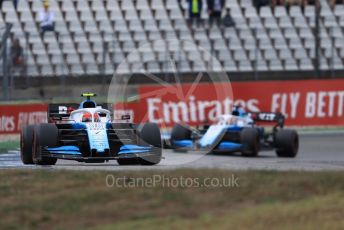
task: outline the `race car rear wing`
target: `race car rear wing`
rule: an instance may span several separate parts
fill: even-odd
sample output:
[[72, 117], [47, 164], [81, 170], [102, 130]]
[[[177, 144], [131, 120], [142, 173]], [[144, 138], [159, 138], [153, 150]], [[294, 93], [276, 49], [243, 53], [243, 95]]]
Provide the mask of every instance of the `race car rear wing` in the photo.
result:
[[73, 103], [65, 104], [67, 103], [62, 103], [60, 104], [49, 104], [48, 107], [48, 120], [50, 123], [53, 122], [60, 120], [64, 120], [69, 118], [71, 112], [79, 108], [79, 104]]
[[285, 121], [285, 117], [282, 113], [264, 112], [258, 112], [254, 113], [249, 113], [251, 114], [251, 118], [256, 122], [265, 122], [276, 123], [276, 126], [274, 127], [278, 127], [283, 128], [284, 126]]
[[[49, 123], [54, 123], [55, 121], [59, 121], [68, 120], [70, 113], [79, 108], [79, 104], [75, 103], [61, 103], [59, 104], [49, 104], [48, 107], [48, 119]], [[111, 113], [112, 115], [112, 106], [108, 104], [104, 103], [105, 104], [98, 104], [97, 107], [109, 110]]]

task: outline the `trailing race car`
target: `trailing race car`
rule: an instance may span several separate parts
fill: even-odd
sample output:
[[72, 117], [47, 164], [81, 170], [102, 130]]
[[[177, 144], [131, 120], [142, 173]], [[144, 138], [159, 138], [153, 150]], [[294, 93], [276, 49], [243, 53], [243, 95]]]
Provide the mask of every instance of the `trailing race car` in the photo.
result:
[[111, 112], [98, 105], [90, 98], [97, 95], [88, 93], [81, 95], [88, 98], [79, 105], [75, 104], [50, 104], [48, 110], [48, 123], [33, 125], [22, 127], [21, 136], [21, 160], [25, 164], [54, 165], [58, 159], [76, 160], [80, 162], [95, 163], [99, 163], [111, 160], [116, 160], [121, 165], [141, 164], [146, 165], [151, 165], [158, 164], [161, 159], [161, 139], [159, 127], [153, 123], [148, 123], [137, 125], [128, 122], [129, 116], [124, 114], [119, 122], [113, 123], [111, 117]]
[[[280, 113], [248, 113], [250, 114], [238, 115], [240, 114], [223, 115], [218, 119], [217, 123], [203, 129], [192, 130], [187, 125], [176, 124], [172, 130], [170, 141], [170, 144], [173, 149], [185, 151], [193, 149], [194, 150], [204, 150], [210, 152], [241, 152], [243, 156], [257, 156], [260, 150], [270, 150], [275, 149], [278, 157], [294, 157], [297, 155], [299, 146], [299, 138], [297, 132], [294, 130], [284, 129], [284, 125], [285, 117]], [[273, 127], [272, 132], [267, 132], [265, 128], [258, 126], [256, 122], [273, 122], [277, 123]]]

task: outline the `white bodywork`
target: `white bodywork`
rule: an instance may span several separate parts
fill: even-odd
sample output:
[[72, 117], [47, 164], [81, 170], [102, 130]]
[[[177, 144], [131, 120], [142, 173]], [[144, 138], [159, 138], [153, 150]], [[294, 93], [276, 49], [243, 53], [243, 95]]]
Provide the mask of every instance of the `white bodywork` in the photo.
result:
[[[69, 122], [83, 123], [85, 124], [90, 146], [91, 149], [95, 149], [99, 152], [103, 152], [107, 149], [110, 149], [107, 134], [106, 122], [107, 123], [111, 121], [111, 115], [110, 111], [100, 108], [86, 108], [80, 109], [71, 112], [69, 119], [72, 121]], [[85, 113], [88, 113], [92, 115], [92, 120], [88, 122], [82, 122], [82, 118]], [[98, 114], [99, 120], [95, 120], [95, 114]]]
[[[111, 122], [111, 115], [110, 111], [105, 109], [99, 108], [86, 108], [82, 109], [79, 109], [72, 112], [71, 113], [69, 118], [71, 121], [72, 122], [82, 122], [82, 117], [84, 113], [90, 113], [92, 116], [92, 122], [100, 122], [102, 123]], [[101, 114], [100, 119], [100, 121], [95, 121], [94, 116], [95, 118], [94, 114], [97, 114], [95, 113]]]
[[253, 119], [251, 119], [250, 115], [244, 117], [231, 115], [223, 115], [218, 118], [217, 124], [211, 125], [207, 131], [202, 137], [199, 141], [200, 146], [204, 148], [214, 148], [217, 143], [219, 142], [229, 126], [240, 127], [251, 127], [255, 124], [254, 123]]
[[250, 116], [250, 115], [244, 117], [231, 115], [223, 115], [218, 118], [217, 125], [227, 126], [231, 126], [246, 127], [252, 127], [254, 123], [253, 119]]

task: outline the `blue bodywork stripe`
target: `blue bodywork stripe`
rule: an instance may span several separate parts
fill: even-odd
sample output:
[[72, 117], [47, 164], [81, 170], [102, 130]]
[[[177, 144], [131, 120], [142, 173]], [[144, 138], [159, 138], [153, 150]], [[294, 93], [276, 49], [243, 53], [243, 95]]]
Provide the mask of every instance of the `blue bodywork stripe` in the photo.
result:
[[238, 143], [223, 141], [225, 142], [222, 142], [218, 145], [217, 149], [224, 150], [231, 150], [238, 149], [242, 148], [242, 144]]
[[147, 146], [141, 146], [129, 144], [128, 145], [124, 145], [120, 147], [120, 150], [151, 150], [151, 147]]
[[80, 151], [78, 147], [76, 146], [60, 146], [62, 147], [51, 148], [47, 148], [48, 151], [75, 151], [79, 152]]
[[[144, 153], [152, 151], [152, 147], [147, 146], [129, 145], [122, 145], [118, 154], [129, 154], [140, 153]], [[81, 155], [79, 148], [76, 146], [60, 146], [62, 147], [51, 148], [47, 148], [48, 151], [54, 154], [60, 154], [77, 155]]]
[[120, 147], [120, 150], [118, 154], [129, 154], [140, 153], [144, 153], [152, 151], [152, 148], [148, 146], [142, 146], [127, 144], [129, 145], [124, 145]]
[[236, 126], [232, 125], [234, 126], [228, 126], [227, 131], [240, 131], [244, 128], [242, 127], [241, 127], [234, 125]]
[[193, 147], [193, 143], [192, 140], [187, 140], [187, 139], [185, 140], [177, 140], [173, 141], [173, 144], [179, 147]]
[[81, 153], [80, 152], [70, 151], [53, 151], [50, 153], [55, 154], [71, 155], [81, 155]]
[[58, 154], [73, 155], [81, 155], [79, 148], [76, 146], [60, 146], [62, 147], [51, 148], [47, 148], [48, 151], [54, 154]]
[[149, 150], [121, 150], [121, 151], [117, 153], [119, 154], [129, 154], [142, 153], [146, 153], [151, 151]]
[[72, 129], [86, 129], [86, 125], [82, 123], [73, 123], [72, 125]]

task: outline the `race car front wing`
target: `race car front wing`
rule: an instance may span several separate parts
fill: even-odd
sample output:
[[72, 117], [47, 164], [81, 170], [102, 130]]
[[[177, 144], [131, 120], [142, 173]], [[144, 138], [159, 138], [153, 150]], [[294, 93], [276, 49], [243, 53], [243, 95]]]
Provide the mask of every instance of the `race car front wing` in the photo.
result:
[[103, 160], [114, 160], [126, 158], [139, 158], [137, 157], [143, 158], [151, 156], [155, 156], [157, 153], [161, 152], [161, 148], [156, 147], [152, 146], [145, 146], [133, 145], [125, 145], [121, 146], [119, 152], [115, 153], [111, 153], [109, 149], [107, 149], [103, 152], [98, 152], [94, 149], [91, 150], [91, 154], [88, 156], [84, 156], [80, 150], [77, 146], [64, 146], [53, 148], [43, 147], [42, 152], [42, 157], [50, 157], [59, 159], [74, 160], [80, 161]]

